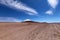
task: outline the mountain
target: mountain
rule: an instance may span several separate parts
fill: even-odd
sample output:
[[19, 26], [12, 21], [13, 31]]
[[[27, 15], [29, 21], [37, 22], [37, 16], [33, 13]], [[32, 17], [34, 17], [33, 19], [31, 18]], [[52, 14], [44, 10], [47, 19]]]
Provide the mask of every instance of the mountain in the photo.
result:
[[29, 19], [24, 20], [22, 23], [39, 23], [34, 21], [33, 21]]

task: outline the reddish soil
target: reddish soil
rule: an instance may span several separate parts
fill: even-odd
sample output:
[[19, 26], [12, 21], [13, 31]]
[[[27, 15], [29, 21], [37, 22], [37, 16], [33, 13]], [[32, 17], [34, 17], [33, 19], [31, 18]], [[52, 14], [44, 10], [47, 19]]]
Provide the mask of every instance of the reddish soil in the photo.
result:
[[47, 23], [10, 23], [6, 22], [8, 23], [0, 23], [0, 40], [60, 40], [60, 24], [59, 24], [55, 23], [57, 24], [51, 23], [53, 24], [49, 23], [51, 24]]

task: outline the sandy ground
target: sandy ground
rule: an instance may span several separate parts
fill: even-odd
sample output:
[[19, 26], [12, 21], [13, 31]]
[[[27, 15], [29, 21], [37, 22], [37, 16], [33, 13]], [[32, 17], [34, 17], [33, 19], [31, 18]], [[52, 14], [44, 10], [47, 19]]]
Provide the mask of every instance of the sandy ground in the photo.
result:
[[0, 23], [0, 40], [60, 40], [60, 24], [54, 24], [40, 23], [28, 23], [30, 24], [26, 23]]

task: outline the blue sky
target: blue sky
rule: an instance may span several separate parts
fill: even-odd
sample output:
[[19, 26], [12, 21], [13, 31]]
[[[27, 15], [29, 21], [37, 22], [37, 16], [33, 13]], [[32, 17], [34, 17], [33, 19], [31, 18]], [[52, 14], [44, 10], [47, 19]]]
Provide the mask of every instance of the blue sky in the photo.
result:
[[43, 22], [60, 22], [60, 0], [0, 0], [0, 22], [20, 22], [24, 20], [29, 19], [34, 21]]

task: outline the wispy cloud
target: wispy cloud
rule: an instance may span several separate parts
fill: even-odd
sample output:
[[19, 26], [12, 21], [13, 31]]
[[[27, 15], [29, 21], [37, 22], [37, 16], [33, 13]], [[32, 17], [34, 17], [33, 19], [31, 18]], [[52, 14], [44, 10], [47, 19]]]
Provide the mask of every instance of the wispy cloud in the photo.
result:
[[45, 12], [46, 14], [51, 15], [53, 14], [53, 11], [51, 10], [49, 10]]
[[0, 22], [21, 22], [21, 20], [11, 17], [0, 17]]
[[58, 4], [58, 0], [47, 0], [49, 4], [52, 8], [56, 8], [56, 7]]
[[2, 4], [8, 6], [8, 7], [20, 10], [27, 12], [29, 13], [26, 13], [30, 15], [30, 13], [36, 15], [34, 14], [38, 14], [38, 12], [34, 9], [29, 7], [23, 3], [22, 2], [18, 2], [18, 0], [13, 1], [15, 0], [0, 0], [0, 4]]

